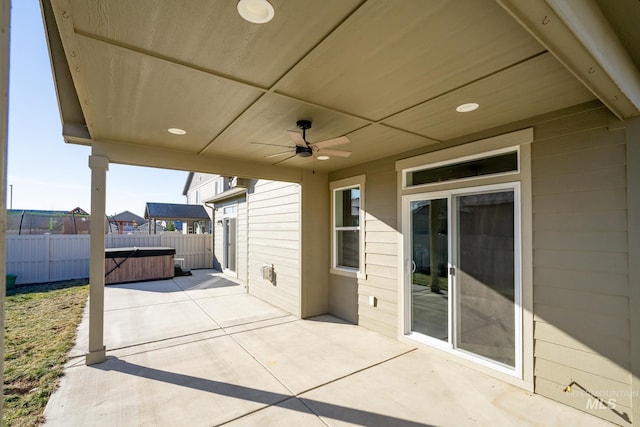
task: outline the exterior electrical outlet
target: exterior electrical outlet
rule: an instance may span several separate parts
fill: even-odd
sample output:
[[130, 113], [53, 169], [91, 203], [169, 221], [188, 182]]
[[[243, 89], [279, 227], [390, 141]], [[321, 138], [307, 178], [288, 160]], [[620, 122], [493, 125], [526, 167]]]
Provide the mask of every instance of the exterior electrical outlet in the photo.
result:
[[273, 264], [264, 264], [262, 267], [262, 278], [269, 281], [273, 283], [274, 281], [274, 268]]

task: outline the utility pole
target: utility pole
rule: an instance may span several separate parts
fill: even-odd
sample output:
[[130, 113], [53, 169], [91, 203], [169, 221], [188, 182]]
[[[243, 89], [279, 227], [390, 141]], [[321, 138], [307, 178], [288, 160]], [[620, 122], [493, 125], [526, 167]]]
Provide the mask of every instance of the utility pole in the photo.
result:
[[13, 185], [11, 184], [9, 185], [10, 189], [10, 209], [12, 209], [12, 205], [13, 189]]

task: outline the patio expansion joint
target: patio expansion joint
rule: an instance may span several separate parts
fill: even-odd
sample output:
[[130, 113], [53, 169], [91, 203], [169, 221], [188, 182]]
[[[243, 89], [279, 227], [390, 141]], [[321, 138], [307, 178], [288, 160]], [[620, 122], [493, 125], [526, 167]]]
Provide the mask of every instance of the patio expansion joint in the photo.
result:
[[[117, 347], [109, 348], [107, 352], [121, 350], [138, 347], [150, 344], [160, 343], [202, 334], [222, 330], [222, 326], [217, 328], [209, 329], [191, 333], [153, 340], [146, 341], [142, 343], [138, 343], [134, 344]], [[143, 350], [137, 353], [133, 353], [128, 356], [156, 351], [161, 349], [170, 348], [186, 344], [184, 342], [180, 342], [163, 347], [157, 349]], [[207, 337], [205, 338], [197, 339], [189, 342], [195, 343], [208, 340], [218, 338], [220, 337]]]
[[117, 308], [107, 309], [103, 310], [106, 312], [115, 312], [124, 310], [128, 310], [148, 307], [159, 306], [186, 302], [195, 301], [192, 299], [183, 299], [179, 300], [171, 301], [152, 303], [153, 304], [147, 304], [131, 306]]
[[[261, 366], [280, 384], [290, 393], [295, 396], [295, 393], [285, 384], [264, 364], [259, 360], [246, 348], [234, 337], [235, 334], [247, 331], [241, 331], [234, 333], [228, 331], [224, 326], [220, 325], [223, 332], [234, 342], [246, 353]], [[219, 324], [215, 319], [194, 300], [195, 304], [204, 312], [204, 314], [217, 324]], [[274, 325], [269, 325], [263, 327], [266, 328]], [[229, 328], [233, 327], [233, 326], [229, 326]], [[261, 329], [260, 327], [255, 329]], [[233, 325], [238, 326], [240, 325]]]
[[[267, 328], [297, 321], [295, 319], [273, 325], [268, 325], [260, 326], [255, 328], [232, 332], [227, 331], [223, 326], [216, 322], [219, 327], [211, 329], [161, 339], [148, 341], [119, 347], [109, 348], [108, 352], [128, 349], [142, 346], [150, 344], [165, 342], [216, 331], [222, 331], [224, 335], [209, 337], [205, 337], [189, 341], [189, 343], [194, 343], [206, 341], [239, 334]], [[177, 343], [152, 349], [141, 350], [137, 352], [129, 354], [126, 357], [152, 352], [184, 345], [186, 342], [179, 342]], [[243, 326], [261, 322], [262, 321], [256, 321], [254, 322], [248, 322], [236, 325], [230, 326], [230, 328], [239, 326]], [[84, 361], [84, 356], [76, 356], [68, 361], [78, 358]], [[283, 318], [288, 316], [277, 317], [279, 318]]]
[[324, 418], [305, 403], [303, 395], [309, 392], [339, 381], [378, 366], [416, 351], [418, 348], [412, 348], [378, 362], [376, 362], [326, 382], [296, 393], [289, 389], [268, 367], [263, 364], [239, 343], [237, 344], [252, 357], [256, 362], [262, 366], [284, 387], [289, 390], [292, 395], [288, 397], [256, 409], [224, 422], [216, 425], [216, 427], [222, 426], [267, 409], [273, 406], [276, 406], [288, 401], [295, 399], [297, 400], [324, 424], [329, 427], [331, 425], [326, 422]]
[[304, 394], [317, 389], [344, 379], [368, 370], [386, 363], [404, 356], [410, 353], [417, 351], [417, 348], [411, 348], [407, 350], [393, 356], [389, 357], [385, 359], [371, 364], [326, 382], [312, 387], [308, 389], [302, 391], [296, 394], [295, 397], [299, 397]]

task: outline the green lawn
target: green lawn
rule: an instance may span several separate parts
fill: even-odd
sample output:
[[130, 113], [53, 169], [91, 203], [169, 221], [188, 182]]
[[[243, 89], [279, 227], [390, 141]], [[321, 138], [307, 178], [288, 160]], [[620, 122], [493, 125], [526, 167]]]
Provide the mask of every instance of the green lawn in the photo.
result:
[[5, 332], [3, 426], [31, 426], [38, 425], [44, 421], [43, 411], [50, 396], [56, 388], [69, 352], [75, 340], [77, 326], [80, 320], [87, 299], [88, 289], [86, 282], [75, 281], [42, 285], [18, 286], [8, 290], [5, 305]]

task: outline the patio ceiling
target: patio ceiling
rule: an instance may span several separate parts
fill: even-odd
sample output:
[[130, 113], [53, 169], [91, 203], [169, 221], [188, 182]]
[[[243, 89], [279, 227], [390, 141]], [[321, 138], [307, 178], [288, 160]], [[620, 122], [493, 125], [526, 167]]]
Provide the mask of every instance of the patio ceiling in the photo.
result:
[[[335, 148], [353, 152], [349, 158], [334, 157], [324, 162], [295, 157], [278, 164], [277, 168], [313, 168], [322, 171], [335, 170], [438, 143], [600, 98], [608, 106], [600, 87], [571, 70], [571, 61], [561, 57], [562, 63], [545, 46], [557, 46], [527, 27], [526, 15], [540, 13], [528, 5], [550, 9], [543, 1], [512, 1], [474, 0], [388, 1], [363, 0], [271, 0], [276, 12], [273, 21], [260, 25], [245, 22], [237, 13], [235, 1], [192, 0], [188, 2], [152, 0], [41, 0], [62, 117], [64, 137], [68, 142], [101, 146], [106, 153], [112, 146], [133, 152], [151, 148], [157, 157], [179, 154], [207, 161], [214, 173], [216, 164], [238, 162], [269, 167], [287, 156], [266, 158], [282, 149], [250, 142], [290, 145], [287, 133], [300, 118], [314, 121], [307, 135], [311, 143], [347, 134], [352, 142]], [[622, 46], [634, 46], [635, 21], [621, 19], [640, 10], [640, 3], [634, 0], [619, 0], [629, 8], [607, 8], [606, 18], [616, 23]], [[481, 108], [471, 113], [456, 113], [457, 105], [475, 101]], [[163, 161], [141, 155], [131, 163], [158, 167]], [[615, 113], [620, 117], [638, 114], [637, 104], [632, 106]], [[167, 132], [168, 127], [185, 129], [186, 135], [178, 136]], [[637, 73], [639, 64], [633, 62], [632, 71]]]

